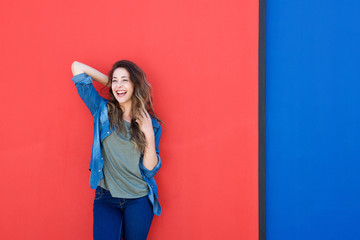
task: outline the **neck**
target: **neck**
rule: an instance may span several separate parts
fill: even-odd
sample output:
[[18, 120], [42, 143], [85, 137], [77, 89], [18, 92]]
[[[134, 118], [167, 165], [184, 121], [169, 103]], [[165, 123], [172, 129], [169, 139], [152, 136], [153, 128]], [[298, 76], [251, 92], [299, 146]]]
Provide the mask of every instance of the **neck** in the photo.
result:
[[131, 103], [127, 103], [129, 104], [120, 105], [120, 106], [123, 111], [123, 119], [129, 122], [131, 122]]

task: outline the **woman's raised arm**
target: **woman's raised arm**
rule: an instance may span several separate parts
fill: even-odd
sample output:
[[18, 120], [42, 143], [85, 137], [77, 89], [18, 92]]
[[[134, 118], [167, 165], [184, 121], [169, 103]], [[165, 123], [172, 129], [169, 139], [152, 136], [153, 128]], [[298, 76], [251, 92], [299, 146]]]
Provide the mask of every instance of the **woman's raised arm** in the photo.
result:
[[83, 73], [85, 73], [90, 76], [92, 77], [92, 79], [105, 85], [107, 85], [109, 78], [108, 76], [93, 68], [85, 64], [81, 63], [77, 61], [74, 61], [71, 66], [71, 71], [72, 69], [73, 76]]

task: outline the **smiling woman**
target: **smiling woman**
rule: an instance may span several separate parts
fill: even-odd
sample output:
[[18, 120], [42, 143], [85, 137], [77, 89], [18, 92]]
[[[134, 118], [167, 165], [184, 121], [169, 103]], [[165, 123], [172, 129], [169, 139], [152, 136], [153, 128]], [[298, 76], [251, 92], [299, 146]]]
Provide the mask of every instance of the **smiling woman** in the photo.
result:
[[[76, 61], [72, 64], [73, 80], [80, 96], [91, 112], [94, 118], [94, 137], [90, 165], [91, 174], [90, 179], [91, 188], [95, 189], [94, 206], [94, 220], [93, 229], [94, 239], [146, 239], [154, 215], [160, 215], [161, 210], [158, 198], [157, 186], [154, 177], [162, 165], [159, 153], [159, 144], [161, 132], [160, 121], [153, 110], [150, 84], [147, 82], [145, 73], [133, 62], [126, 60], [115, 62], [108, 76], [87, 65]], [[109, 100], [102, 98], [94, 88], [92, 84], [93, 79], [109, 87]]]

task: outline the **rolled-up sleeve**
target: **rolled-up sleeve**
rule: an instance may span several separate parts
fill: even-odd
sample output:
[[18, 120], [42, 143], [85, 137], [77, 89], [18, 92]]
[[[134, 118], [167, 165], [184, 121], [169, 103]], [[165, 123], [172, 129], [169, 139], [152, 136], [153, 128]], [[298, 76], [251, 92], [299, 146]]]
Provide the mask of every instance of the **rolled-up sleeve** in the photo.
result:
[[95, 89], [92, 83], [92, 77], [86, 74], [86, 73], [83, 73], [73, 76], [72, 81], [74, 82], [77, 89], [79, 95], [90, 111], [92, 115], [93, 117], [98, 110], [101, 102], [103, 100], [104, 100], [98, 93]]

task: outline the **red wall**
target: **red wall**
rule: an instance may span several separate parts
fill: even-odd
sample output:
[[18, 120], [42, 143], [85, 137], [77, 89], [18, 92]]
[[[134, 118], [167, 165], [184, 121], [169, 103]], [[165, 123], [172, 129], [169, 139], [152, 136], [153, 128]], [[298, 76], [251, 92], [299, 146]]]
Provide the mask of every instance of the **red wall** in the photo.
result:
[[71, 79], [71, 63], [75, 60], [85, 63], [107, 73], [114, 62], [121, 59], [132, 60], [145, 70], [154, 89], [155, 110], [167, 125], [163, 128], [160, 151], [164, 165], [157, 176], [163, 213], [160, 217], [155, 217], [150, 232], [149, 239], [258, 239], [258, 215], [257, 162], [258, 142], [257, 119], [258, 93], [257, 86], [258, 2], [246, 0], [158, 1], [135, 0], [121, 1], [32, 1], [1, 1], [1, 26], [0, 63], [2, 84], [0, 98], [2, 108], [0, 129], [1, 189], [0, 239], [92, 239], [92, 206], [94, 191], [89, 188], [89, 163], [93, 129], [91, 115], [78, 95]]

